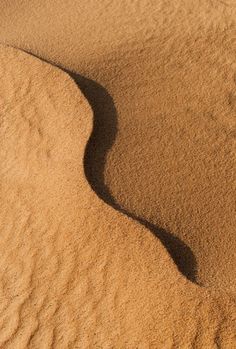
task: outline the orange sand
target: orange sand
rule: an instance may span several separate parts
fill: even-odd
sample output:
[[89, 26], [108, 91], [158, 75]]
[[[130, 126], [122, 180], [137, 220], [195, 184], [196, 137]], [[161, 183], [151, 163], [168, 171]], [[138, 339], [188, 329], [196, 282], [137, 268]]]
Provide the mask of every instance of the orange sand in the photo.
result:
[[[3, 300], [2, 341], [2, 347], [37, 348], [50, 347], [50, 341], [58, 348], [232, 348], [236, 347], [235, 310], [236, 277], [235, 248], [235, 118], [236, 102], [235, 24], [236, 6], [233, 1], [119, 1], [69, 1], [58, 0], [50, 1], [2, 0], [0, 19], [0, 39], [2, 43], [20, 48], [68, 70], [89, 102], [91, 109], [65, 74], [34, 58], [9, 48], [1, 48], [1, 102], [6, 123], [1, 140], [1, 154], [3, 167], [1, 196], [3, 243], [2, 275], [7, 307]], [[15, 239], [3, 237], [6, 230], [14, 231]], [[36, 120], [41, 120], [46, 131], [40, 134]], [[85, 151], [93, 115], [94, 129]], [[26, 127], [27, 115], [33, 115], [35, 120]], [[31, 242], [31, 246], [24, 246], [25, 235]], [[18, 265], [24, 256], [27, 268]], [[50, 302], [58, 305], [54, 310], [47, 307]], [[72, 116], [81, 115], [81, 120], [75, 120]], [[99, 200], [94, 192], [109, 205]], [[10, 117], [16, 115], [13, 125]], [[67, 123], [68, 114], [73, 122]], [[14, 113], [7, 113], [8, 106]]]

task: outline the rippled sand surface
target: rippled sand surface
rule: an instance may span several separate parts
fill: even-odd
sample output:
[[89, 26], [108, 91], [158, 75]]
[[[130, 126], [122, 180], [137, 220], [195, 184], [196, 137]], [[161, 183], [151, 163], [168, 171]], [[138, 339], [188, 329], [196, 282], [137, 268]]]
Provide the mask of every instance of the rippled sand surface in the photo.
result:
[[233, 2], [209, 1], [109, 1], [93, 2], [37, 1], [3, 0], [1, 4], [0, 25], [0, 40], [4, 45], [0, 49], [1, 170], [0, 215], [1, 233], [0, 240], [1, 320], [0, 343], [3, 348], [112, 348], [235, 348], [235, 302], [236, 278], [235, 257], [235, 103], [236, 98], [235, 25], [236, 6]]

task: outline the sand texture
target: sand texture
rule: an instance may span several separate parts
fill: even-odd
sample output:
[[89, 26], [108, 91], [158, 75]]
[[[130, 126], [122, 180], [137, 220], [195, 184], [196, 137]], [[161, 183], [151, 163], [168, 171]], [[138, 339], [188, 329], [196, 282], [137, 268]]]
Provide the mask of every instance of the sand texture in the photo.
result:
[[71, 79], [63, 72], [26, 54], [11, 48], [0, 47], [1, 75], [1, 143], [0, 147], [1, 167], [1, 230], [0, 261], [1, 291], [0, 348], [155, 348], [159, 347], [168, 348], [204, 348], [220, 345], [231, 348], [236, 339], [236, 307], [233, 299], [223, 293], [214, 293], [194, 285], [181, 275], [163, 245], [153, 234], [140, 224], [113, 209], [97, 197], [85, 178], [83, 162], [85, 147], [92, 128], [92, 111], [85, 98]]
[[52, 0], [2, 0], [0, 7], [0, 100], [1, 120], [0, 133], [1, 179], [0, 243], [1, 317], [0, 348], [199, 348], [236, 348], [236, 245], [235, 241], [236, 147], [236, 3], [232, 0], [180, 0], [78, 1]]

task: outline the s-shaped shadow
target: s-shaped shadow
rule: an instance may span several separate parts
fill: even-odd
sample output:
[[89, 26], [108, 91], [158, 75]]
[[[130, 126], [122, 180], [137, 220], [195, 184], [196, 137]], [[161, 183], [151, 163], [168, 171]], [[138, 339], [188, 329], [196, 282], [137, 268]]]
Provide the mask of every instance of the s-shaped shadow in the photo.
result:
[[93, 131], [86, 148], [85, 159], [85, 174], [91, 186], [101, 199], [116, 209], [142, 224], [156, 235], [163, 244], [173, 259], [181, 273], [191, 281], [196, 283], [197, 267], [196, 259], [191, 249], [182, 240], [165, 230], [156, 226], [142, 218], [138, 217], [132, 213], [128, 212], [117, 203], [105, 183], [104, 176], [104, 172], [107, 153], [112, 146], [115, 140], [117, 132], [117, 112], [112, 98], [104, 87], [103, 87], [96, 82], [77, 74], [66, 71], [73, 79], [84, 94], [93, 110], [94, 116], [94, 120]]
[[[94, 117], [93, 124], [93, 130], [86, 148], [84, 161], [85, 165], [85, 175], [92, 188], [102, 200], [120, 212], [137, 221], [151, 231], [163, 244], [173, 259], [179, 270], [186, 278], [193, 282], [197, 283], [197, 262], [195, 257], [189, 246], [176, 236], [165, 230], [156, 226], [148, 221], [129, 212], [122, 208], [115, 200], [105, 183], [104, 178], [104, 173], [107, 153], [112, 146], [115, 140], [117, 132], [117, 112], [112, 98], [106, 89], [96, 82], [64, 68], [56, 64], [56, 66], [66, 72], [73, 79], [88, 101], [93, 110]], [[50, 64], [54, 63], [25, 50], [21, 50]]]

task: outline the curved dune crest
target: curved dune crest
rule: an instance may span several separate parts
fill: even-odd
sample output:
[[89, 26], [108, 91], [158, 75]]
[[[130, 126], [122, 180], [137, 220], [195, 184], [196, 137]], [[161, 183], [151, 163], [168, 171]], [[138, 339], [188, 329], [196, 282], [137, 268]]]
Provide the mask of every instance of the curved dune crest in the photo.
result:
[[180, 274], [162, 244], [145, 228], [102, 202], [90, 187], [85, 177], [83, 162], [85, 147], [92, 128], [92, 112], [86, 100], [68, 75], [58, 69], [18, 50], [0, 46], [0, 112], [1, 117], [0, 136], [1, 183], [0, 210], [0, 348], [7, 348], [154, 348], [212, 348], [216, 346], [231, 348], [236, 344], [236, 303], [225, 293], [215, 293], [192, 284]]

